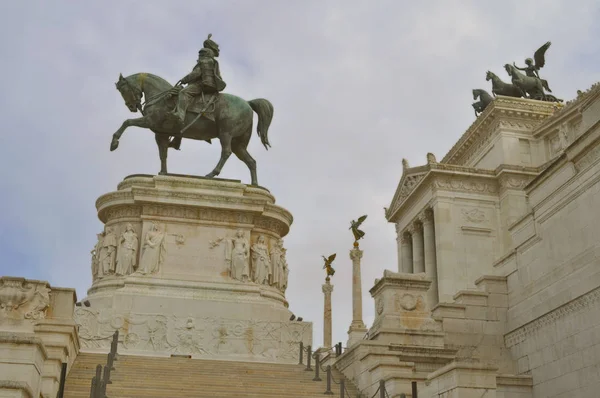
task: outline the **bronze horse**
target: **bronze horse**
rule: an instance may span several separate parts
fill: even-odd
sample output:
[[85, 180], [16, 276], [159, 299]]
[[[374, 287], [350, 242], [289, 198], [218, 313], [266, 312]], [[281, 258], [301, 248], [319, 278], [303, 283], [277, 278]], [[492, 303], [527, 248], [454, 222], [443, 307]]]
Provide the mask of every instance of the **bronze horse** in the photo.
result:
[[[182, 87], [174, 87], [161, 77], [148, 73], [138, 73], [124, 78], [121, 74], [116, 85], [130, 111], [135, 113], [139, 110], [143, 116], [139, 118], [125, 120], [122, 125], [113, 135], [110, 150], [114, 151], [118, 146], [119, 140], [126, 128], [132, 126], [149, 129], [154, 132], [159, 151], [161, 166], [159, 174], [167, 174], [167, 155], [171, 137], [180, 137], [209, 142], [217, 137], [221, 143], [221, 155], [218, 164], [206, 177], [212, 178], [219, 175], [229, 156], [233, 153], [250, 169], [252, 185], [258, 185], [256, 169], [256, 162], [246, 150], [252, 134], [253, 112], [258, 114], [257, 132], [265, 148], [269, 149], [268, 131], [274, 112], [273, 106], [267, 99], [256, 99], [249, 101], [227, 93], [219, 93], [214, 105], [214, 121], [203, 117], [197, 118], [198, 114], [188, 110], [185, 119], [186, 126], [192, 123], [182, 134], [170, 116], [170, 112], [175, 108], [178, 90]], [[145, 107], [142, 106], [142, 96], [145, 100]]]

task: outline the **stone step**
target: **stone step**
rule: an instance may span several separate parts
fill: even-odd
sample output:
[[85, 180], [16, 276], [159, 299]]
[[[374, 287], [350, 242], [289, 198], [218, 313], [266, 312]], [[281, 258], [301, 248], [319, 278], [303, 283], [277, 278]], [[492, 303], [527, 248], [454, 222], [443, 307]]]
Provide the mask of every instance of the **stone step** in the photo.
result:
[[[315, 371], [305, 371], [306, 365], [282, 364], [177, 358], [120, 356], [111, 375], [113, 383], [107, 387], [107, 395], [116, 398], [133, 398], [196, 397], [200, 398], [241, 396], [246, 397], [263, 397], [272, 398], [285, 396], [303, 398], [323, 396], [326, 388], [326, 373], [320, 375], [322, 381], [312, 381]], [[97, 365], [106, 363], [106, 354], [80, 354], [76, 360], [67, 377], [65, 392], [65, 398], [89, 398], [90, 385]], [[358, 397], [358, 393], [353, 385], [347, 381], [347, 388], [352, 398]], [[333, 396], [339, 396], [339, 386], [332, 385]], [[333, 369], [334, 376], [338, 381], [342, 374]]]

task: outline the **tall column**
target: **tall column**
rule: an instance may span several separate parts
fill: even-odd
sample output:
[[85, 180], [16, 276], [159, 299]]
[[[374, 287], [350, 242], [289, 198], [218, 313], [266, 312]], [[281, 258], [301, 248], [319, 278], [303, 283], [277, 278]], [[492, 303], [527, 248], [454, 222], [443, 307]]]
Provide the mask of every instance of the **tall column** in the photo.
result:
[[327, 349], [332, 347], [332, 317], [331, 296], [333, 289], [333, 285], [330, 284], [329, 278], [327, 278], [326, 283], [322, 285], [322, 290], [324, 294], [324, 309], [323, 344], [323, 348]]
[[413, 260], [412, 243], [412, 239], [409, 233], [406, 232], [402, 234], [401, 239], [402, 264], [402, 268], [401, 272], [406, 273], [413, 273]]
[[399, 228], [399, 224], [397, 222], [395, 225], [397, 236], [396, 240], [397, 242], [397, 250], [398, 272], [402, 272], [403, 264], [402, 266], [403, 261], [402, 238], [402, 232]]
[[350, 252], [350, 257], [352, 261], [353, 265], [352, 293], [353, 313], [353, 319], [348, 332], [349, 338], [347, 345], [349, 347], [358, 341], [362, 340], [367, 331], [366, 327], [362, 319], [362, 297], [361, 278], [360, 261], [364, 252], [358, 248], [358, 243], [355, 242], [354, 247]]
[[410, 230], [412, 238], [413, 269], [413, 273], [421, 273], [425, 271], [424, 255], [423, 236], [422, 224], [420, 222], [416, 222], [411, 226]]
[[437, 279], [437, 262], [435, 238], [434, 219], [434, 215], [432, 209], [426, 209], [422, 216], [424, 248], [424, 253], [425, 271], [427, 278], [431, 280], [431, 284], [428, 291], [429, 308], [433, 308], [439, 301]]

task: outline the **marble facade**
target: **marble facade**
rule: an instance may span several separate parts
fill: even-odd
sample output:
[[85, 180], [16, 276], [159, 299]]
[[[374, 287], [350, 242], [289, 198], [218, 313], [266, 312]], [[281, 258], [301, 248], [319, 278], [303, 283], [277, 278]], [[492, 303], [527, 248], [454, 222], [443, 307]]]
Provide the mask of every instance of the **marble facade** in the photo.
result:
[[600, 381], [600, 274], [598, 266], [600, 255], [600, 193], [600, 85], [596, 85], [563, 106], [534, 100], [497, 97], [440, 162], [430, 153], [425, 165], [413, 167], [403, 160], [404, 173], [385, 218], [395, 224], [397, 234], [398, 272], [387, 271], [371, 290], [374, 300], [376, 317], [366, 339], [351, 347], [336, 360], [336, 366], [365, 393], [374, 394], [373, 383], [383, 377], [390, 397], [410, 392], [410, 381], [418, 381], [419, 397], [501, 397], [505, 398], [546, 397], [596, 397]]

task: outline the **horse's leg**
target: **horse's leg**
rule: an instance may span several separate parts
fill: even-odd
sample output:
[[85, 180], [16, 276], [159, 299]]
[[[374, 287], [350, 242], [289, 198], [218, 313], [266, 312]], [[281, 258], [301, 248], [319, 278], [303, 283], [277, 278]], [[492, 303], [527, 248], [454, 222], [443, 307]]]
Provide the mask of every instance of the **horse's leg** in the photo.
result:
[[248, 143], [252, 132], [252, 127], [250, 127], [250, 134], [234, 139], [232, 143], [232, 149], [234, 154], [242, 161], [246, 164], [250, 171], [251, 175], [251, 185], [258, 185], [257, 179], [256, 162], [254, 158], [248, 153], [247, 148]]
[[230, 156], [232, 152], [231, 145], [232, 138], [230, 132], [224, 133], [219, 133], [219, 139], [221, 143], [222, 149], [220, 159], [217, 165], [213, 170], [213, 171], [206, 175], [206, 177], [211, 178], [219, 175], [224, 165]]
[[161, 169], [158, 175], [163, 175], [167, 174], [167, 157], [170, 140], [169, 135], [164, 134], [155, 134], [155, 139], [158, 146], [159, 151], [159, 155], [161, 163]]
[[121, 137], [124, 132], [126, 128], [133, 126], [143, 128], [150, 128], [150, 124], [147, 118], [144, 115], [144, 117], [133, 119], [128, 119], [123, 122], [121, 127], [113, 134], [113, 138], [111, 142], [110, 150], [113, 151], [118, 147], [120, 137]]

